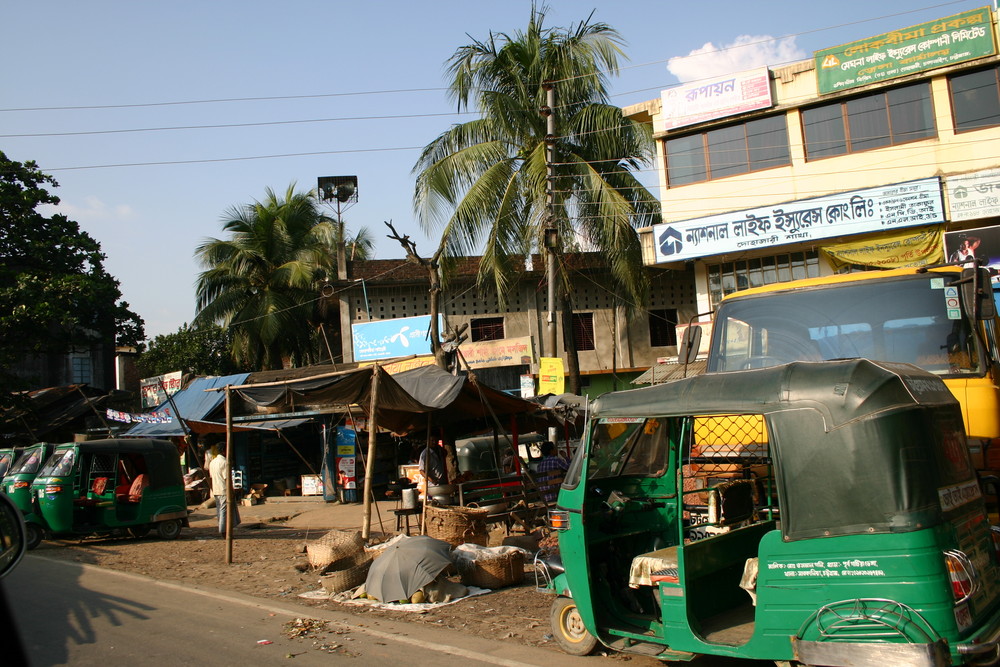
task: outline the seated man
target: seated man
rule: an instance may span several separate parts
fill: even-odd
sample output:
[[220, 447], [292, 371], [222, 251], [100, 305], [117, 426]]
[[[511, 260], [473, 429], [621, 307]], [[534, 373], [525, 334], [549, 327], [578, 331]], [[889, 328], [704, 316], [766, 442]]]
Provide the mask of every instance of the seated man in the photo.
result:
[[568, 467], [568, 462], [556, 454], [555, 445], [550, 441], [545, 441], [539, 446], [543, 458], [537, 463], [536, 472], [538, 476], [539, 486], [543, 493], [544, 499], [548, 502], [553, 502], [557, 499], [558, 489]]

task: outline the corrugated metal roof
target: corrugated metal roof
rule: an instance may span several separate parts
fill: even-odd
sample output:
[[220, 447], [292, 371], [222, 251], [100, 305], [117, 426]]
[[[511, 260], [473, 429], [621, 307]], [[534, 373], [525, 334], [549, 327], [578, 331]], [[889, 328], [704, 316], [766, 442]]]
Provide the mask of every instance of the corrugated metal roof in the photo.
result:
[[706, 370], [707, 360], [703, 359], [698, 359], [687, 365], [685, 370], [685, 364], [678, 362], [670, 362], [660, 363], [650, 368], [631, 382], [638, 385], [645, 384], [653, 385], [703, 374]]

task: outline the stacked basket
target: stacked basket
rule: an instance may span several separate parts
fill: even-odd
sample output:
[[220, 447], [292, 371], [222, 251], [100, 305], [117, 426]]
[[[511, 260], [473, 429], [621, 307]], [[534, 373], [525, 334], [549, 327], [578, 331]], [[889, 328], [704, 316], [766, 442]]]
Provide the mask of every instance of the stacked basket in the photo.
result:
[[352, 532], [332, 530], [316, 540], [307, 544], [306, 549], [310, 565], [315, 570], [323, 574], [321, 581], [324, 589], [331, 593], [341, 592], [355, 587], [364, 582], [371, 564], [372, 556], [364, 549], [364, 543], [358, 531]]
[[488, 513], [487, 509], [453, 506], [439, 507], [431, 505], [425, 505], [425, 535], [450, 543], [453, 547], [466, 543], [478, 544], [487, 547], [489, 539], [489, 532], [486, 520]]

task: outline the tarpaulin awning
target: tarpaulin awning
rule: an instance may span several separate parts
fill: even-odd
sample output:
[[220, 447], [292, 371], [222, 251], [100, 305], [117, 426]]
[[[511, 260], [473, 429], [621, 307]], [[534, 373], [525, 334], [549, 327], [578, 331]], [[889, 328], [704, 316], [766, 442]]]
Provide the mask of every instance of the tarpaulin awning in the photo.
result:
[[[277, 431], [298, 426], [311, 421], [311, 418], [302, 418], [298, 419], [290, 419], [263, 421], [250, 421], [234, 423], [232, 427], [232, 431], [270, 430]], [[226, 433], [226, 423], [211, 421], [190, 421], [186, 422], [192, 431], [200, 435], [211, 433]]]
[[371, 419], [370, 410], [373, 373], [379, 372], [375, 422], [380, 427], [399, 434], [426, 429], [427, 413], [434, 413], [434, 425], [443, 425], [483, 419], [493, 416], [529, 415], [539, 410], [537, 405], [475, 382], [474, 376], [467, 373], [451, 374], [435, 366], [428, 366], [392, 375], [377, 365], [307, 379], [255, 386], [251, 384], [233, 388], [233, 392], [250, 404], [290, 411], [307, 406], [358, 406]]
[[[125, 437], [168, 437], [185, 435], [184, 427], [177, 418], [178, 416], [185, 421], [203, 421], [223, 403], [225, 396], [223, 392], [205, 391], [209, 389], [242, 384], [250, 374], [243, 373], [226, 376], [219, 376], [196, 378], [189, 385], [172, 396], [173, 407], [168, 400], [157, 407], [156, 411], [169, 410], [173, 418], [169, 423], [141, 423], [134, 426], [125, 433]], [[174, 415], [174, 406], [179, 413]]]

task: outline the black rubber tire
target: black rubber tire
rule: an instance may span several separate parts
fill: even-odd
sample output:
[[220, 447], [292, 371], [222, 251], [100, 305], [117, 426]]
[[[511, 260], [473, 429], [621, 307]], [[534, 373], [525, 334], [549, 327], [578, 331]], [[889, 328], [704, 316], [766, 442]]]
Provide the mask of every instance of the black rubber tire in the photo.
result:
[[597, 645], [597, 639], [585, 628], [576, 605], [572, 598], [560, 596], [554, 600], [550, 613], [550, 623], [553, 635], [558, 645], [565, 653], [576, 656], [586, 656], [593, 652]]
[[129, 527], [126, 530], [129, 536], [136, 539], [142, 538], [149, 534], [151, 527], [149, 524], [141, 524]]
[[156, 524], [157, 533], [160, 538], [166, 540], [173, 540], [179, 537], [181, 530], [181, 524], [179, 520], [175, 519], [163, 521]]
[[26, 550], [32, 550], [38, 547], [45, 537], [44, 530], [36, 524], [32, 523], [26, 523]]

